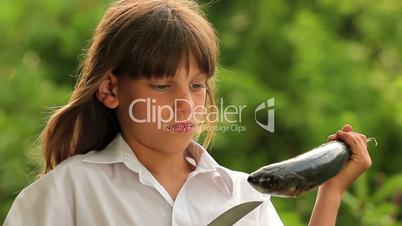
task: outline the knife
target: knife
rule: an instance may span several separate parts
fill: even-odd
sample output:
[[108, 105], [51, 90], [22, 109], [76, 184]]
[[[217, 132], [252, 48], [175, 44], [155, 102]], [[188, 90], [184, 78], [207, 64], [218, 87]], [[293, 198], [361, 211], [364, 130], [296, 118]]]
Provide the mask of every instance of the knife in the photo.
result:
[[231, 226], [241, 219], [243, 217], [260, 205], [263, 201], [251, 201], [249, 202], [245, 202], [231, 208], [220, 215], [216, 218], [210, 223], [206, 226]]

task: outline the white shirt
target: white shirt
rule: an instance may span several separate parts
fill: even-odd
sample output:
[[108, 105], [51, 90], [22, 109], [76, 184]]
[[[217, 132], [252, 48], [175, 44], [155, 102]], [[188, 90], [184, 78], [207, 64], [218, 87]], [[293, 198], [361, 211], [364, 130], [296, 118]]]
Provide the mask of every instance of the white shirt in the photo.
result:
[[186, 151], [186, 160], [195, 165], [196, 169], [188, 175], [187, 179], [174, 200], [164, 188], [138, 160], [133, 152], [119, 133], [114, 140], [102, 151], [93, 151], [83, 154], [74, 156], [64, 161], [48, 173], [21, 191], [13, 203], [3, 226], [72, 226], [133, 226], [205, 226], [222, 213], [236, 205], [247, 201], [264, 200], [263, 204], [252, 211], [234, 225], [238, 226], [279, 226], [283, 225], [268, 196], [263, 195], [252, 188], [246, 180], [247, 174], [230, 170], [219, 165], [200, 144], [192, 141]]

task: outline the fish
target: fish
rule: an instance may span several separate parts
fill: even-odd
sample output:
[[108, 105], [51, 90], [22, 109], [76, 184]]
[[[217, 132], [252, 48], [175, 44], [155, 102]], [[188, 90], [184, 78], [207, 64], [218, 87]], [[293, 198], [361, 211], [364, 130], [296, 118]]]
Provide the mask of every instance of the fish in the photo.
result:
[[262, 167], [249, 175], [247, 179], [248, 182], [253, 188], [262, 193], [274, 196], [290, 198], [299, 196], [319, 186], [339, 173], [346, 164], [352, 154], [350, 148], [344, 141], [336, 140], [321, 145], [293, 158], [283, 161]]

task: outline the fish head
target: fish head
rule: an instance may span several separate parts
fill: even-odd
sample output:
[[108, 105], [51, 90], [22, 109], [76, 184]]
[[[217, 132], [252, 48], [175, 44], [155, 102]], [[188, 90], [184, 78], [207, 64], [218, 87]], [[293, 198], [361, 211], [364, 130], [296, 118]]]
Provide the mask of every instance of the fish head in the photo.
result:
[[286, 187], [286, 180], [285, 180], [281, 177], [268, 169], [261, 169], [249, 175], [248, 179], [247, 179], [250, 185], [258, 191], [269, 194], [274, 194], [282, 190]]
[[258, 191], [263, 193], [281, 197], [295, 197], [299, 195], [303, 192], [304, 185], [303, 184], [303, 178], [296, 174], [288, 172], [283, 168], [273, 167], [267, 166], [269, 167], [264, 167], [249, 175], [248, 180], [249, 184]]

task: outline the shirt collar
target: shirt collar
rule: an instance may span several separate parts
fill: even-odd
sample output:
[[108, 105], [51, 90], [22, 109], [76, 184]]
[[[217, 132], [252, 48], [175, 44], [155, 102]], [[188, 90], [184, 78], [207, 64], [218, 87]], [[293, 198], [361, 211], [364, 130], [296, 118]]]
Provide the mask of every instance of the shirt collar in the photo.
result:
[[[223, 190], [233, 195], [233, 180], [227, 169], [219, 165], [212, 157], [202, 145], [193, 140], [192, 140], [186, 150], [185, 156], [188, 161], [195, 166], [195, 173], [213, 173], [214, 182]], [[139, 174], [140, 169], [145, 168], [139, 161], [130, 147], [123, 138], [119, 132], [114, 139], [101, 151], [93, 151], [81, 161], [89, 163], [106, 164], [123, 163], [126, 167]], [[223, 184], [224, 188], [221, 187]]]

